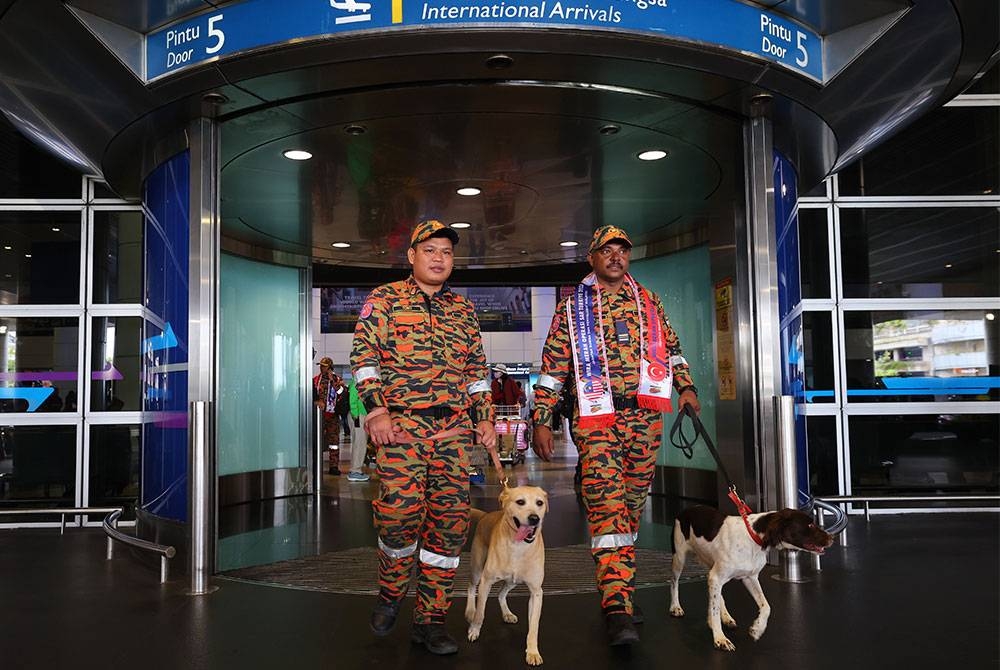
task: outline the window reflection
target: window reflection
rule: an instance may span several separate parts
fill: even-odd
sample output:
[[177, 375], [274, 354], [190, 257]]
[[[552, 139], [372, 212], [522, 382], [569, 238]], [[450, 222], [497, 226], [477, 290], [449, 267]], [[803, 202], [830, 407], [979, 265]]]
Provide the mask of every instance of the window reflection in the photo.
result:
[[997, 316], [994, 312], [968, 310], [964, 311], [890, 311], [845, 313], [848, 400], [852, 402], [963, 401], [1000, 399], [997, 363]]
[[[0, 426], [0, 507], [71, 507], [75, 505], [76, 439], [76, 426]], [[21, 517], [4, 517], [5, 522], [25, 521], [32, 524], [59, 518]]]
[[142, 337], [142, 317], [119, 317], [97, 317], [92, 320], [91, 377], [91, 400], [90, 407], [92, 411], [141, 411], [141, 361], [140, 352]]
[[46, 412], [76, 411], [79, 385], [77, 369], [79, 328], [77, 318], [16, 317], [0, 317], [0, 412]]
[[81, 233], [80, 212], [0, 212], [0, 305], [80, 304], [80, 267]]

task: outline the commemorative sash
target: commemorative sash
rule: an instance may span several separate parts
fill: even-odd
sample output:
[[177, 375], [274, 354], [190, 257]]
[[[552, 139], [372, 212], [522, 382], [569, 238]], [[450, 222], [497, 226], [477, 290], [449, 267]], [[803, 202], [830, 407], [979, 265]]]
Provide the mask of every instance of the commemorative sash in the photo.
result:
[[[599, 285], [591, 272], [576, 288], [566, 307], [569, 326], [581, 427], [603, 427], [614, 423], [614, 408], [604, 340], [604, 317]], [[632, 292], [639, 316], [640, 369], [639, 374], [638, 403], [641, 408], [671, 412], [672, 366], [667, 352], [662, 324], [654, 304], [647, 291], [639, 286], [629, 273], [625, 275], [625, 282]]]

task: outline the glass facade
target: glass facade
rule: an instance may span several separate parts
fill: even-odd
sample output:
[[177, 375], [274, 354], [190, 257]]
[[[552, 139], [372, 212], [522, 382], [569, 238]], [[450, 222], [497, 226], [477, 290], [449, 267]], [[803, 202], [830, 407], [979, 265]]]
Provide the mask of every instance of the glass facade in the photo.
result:
[[[997, 67], [961, 96], [891, 139], [802, 198], [799, 204], [800, 263], [802, 286], [800, 350], [805, 391], [799, 409], [805, 417], [811, 495], [928, 495], [997, 493], [1000, 416], [1000, 213], [998, 174], [1000, 170], [1000, 101], [996, 96]], [[943, 502], [929, 504], [904, 502], [872, 506], [895, 509], [955, 505]]]
[[[0, 508], [70, 507], [120, 505], [126, 507], [125, 520], [134, 519], [142, 439], [139, 356], [142, 340], [143, 225], [140, 206], [118, 199], [106, 186], [92, 178], [81, 175], [17, 135], [0, 114], [0, 260], [0, 443]], [[0, 525], [58, 524], [58, 516], [3, 516]], [[84, 521], [95, 524], [103, 520], [95, 516]]]

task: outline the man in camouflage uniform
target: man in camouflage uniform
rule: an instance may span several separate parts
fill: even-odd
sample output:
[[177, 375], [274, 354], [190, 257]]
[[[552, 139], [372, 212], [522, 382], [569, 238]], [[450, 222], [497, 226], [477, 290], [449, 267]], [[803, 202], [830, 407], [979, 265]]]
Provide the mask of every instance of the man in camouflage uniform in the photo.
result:
[[[632, 243], [624, 230], [606, 225], [594, 232], [588, 258], [593, 271], [577, 289], [578, 293], [559, 302], [543, 351], [540, 377], [535, 389], [534, 448], [541, 459], [549, 460], [553, 454], [552, 415], [564, 385], [572, 390], [572, 438], [578, 448], [582, 465], [582, 492], [590, 530], [592, 550], [610, 644], [631, 644], [639, 639], [634, 624], [642, 621], [634, 606], [635, 552], [634, 543], [653, 473], [663, 426], [662, 411], [669, 411], [670, 385], [648, 384], [649, 375], [641, 372], [642, 365], [649, 371], [649, 332], [657, 330], [662, 382], [670, 378], [664, 372], [672, 370], [672, 386], [679, 394], [679, 405], [691, 404], [697, 412], [700, 406], [680, 344], [665, 315], [660, 298], [637, 283], [627, 274]], [[570, 325], [569, 308], [574, 315], [587, 313], [585, 298], [575, 299], [581, 290], [592, 292], [592, 351], [596, 351], [604, 377], [594, 377], [600, 395], [603, 378], [610, 387], [604, 412], [595, 417], [595, 402], [580, 406], [577, 376], [579, 352], [588, 349]], [[593, 398], [593, 388], [583, 388], [587, 398]], [[574, 316], [573, 323], [584, 322], [584, 316]]]
[[454, 577], [469, 526], [469, 448], [473, 438], [491, 449], [496, 443], [488, 373], [478, 321], [471, 302], [445, 285], [453, 267], [453, 246], [459, 239], [454, 230], [434, 220], [419, 223], [412, 233], [408, 259], [414, 272], [408, 279], [378, 287], [369, 296], [359, 316], [350, 361], [361, 398], [368, 412], [365, 422], [367, 432], [377, 447], [377, 473], [381, 484], [378, 498], [373, 502], [374, 520], [378, 532], [380, 593], [371, 618], [371, 627], [377, 635], [387, 635], [394, 624], [416, 560], [419, 569], [412, 639], [436, 654], [456, 653], [457, 645], [444, 629]]
[[323, 436], [328, 449], [329, 467], [329, 475], [340, 475], [339, 465], [340, 419], [336, 409], [339, 394], [347, 392], [340, 377], [332, 371], [333, 360], [328, 357], [323, 357], [319, 363], [320, 371], [313, 379], [313, 402], [323, 410]]

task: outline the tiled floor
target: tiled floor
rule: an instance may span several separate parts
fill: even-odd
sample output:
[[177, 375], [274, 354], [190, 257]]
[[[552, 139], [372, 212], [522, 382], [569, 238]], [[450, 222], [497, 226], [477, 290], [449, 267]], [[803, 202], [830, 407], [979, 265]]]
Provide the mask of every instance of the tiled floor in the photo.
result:
[[[544, 602], [539, 645], [548, 668], [805, 668], [891, 669], [1000, 668], [1000, 514], [879, 515], [867, 526], [862, 518], [851, 519], [849, 548], [834, 547], [809, 583], [790, 584], [763, 577], [762, 582], [773, 609], [768, 631], [759, 642], [752, 642], [745, 631], [755, 612], [753, 602], [738, 583], [726, 587], [727, 603], [741, 627], [730, 636], [738, 648], [733, 654], [713, 650], [706, 623], [705, 583], [681, 584], [681, 597], [688, 616], [674, 620], [667, 615], [668, 589], [662, 586], [639, 589], [637, 599], [647, 613], [640, 643], [631, 649], [607, 648], [596, 594], [549, 595]], [[522, 667], [526, 624], [504, 625], [492, 602], [481, 639], [475, 643], [464, 642], [463, 599], [459, 599], [449, 615], [448, 628], [461, 642], [458, 656], [434, 658], [408, 640], [409, 599], [395, 631], [386, 638], [374, 638], [367, 627], [372, 597], [315, 592], [214, 578], [217, 592], [192, 598], [182, 577], [160, 587], [155, 568], [120, 550], [113, 561], [104, 561], [104, 536], [99, 530], [0, 530], [0, 668], [431, 668], [484, 669]], [[229, 538], [254, 533], [257, 539], [234, 541], [231, 557], [298, 555], [361, 546], [374, 540], [366, 494], [375, 484], [348, 484], [344, 477], [328, 483], [317, 520], [309, 500], [277, 504], [231, 516], [225, 530]], [[545, 532], [547, 547], [579, 544], [587, 532], [566, 468], [556, 466], [544, 477], [555, 498]], [[677, 501], [652, 500], [640, 541], [660, 545]], [[527, 599], [511, 597], [512, 610], [524, 615]], [[474, 497], [485, 506], [496, 493], [487, 488]]]

